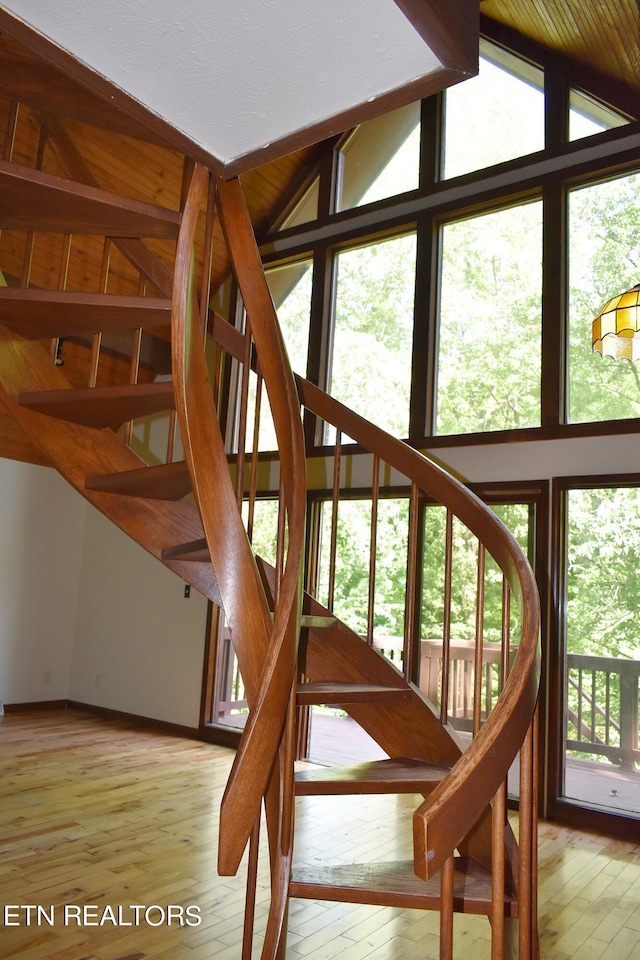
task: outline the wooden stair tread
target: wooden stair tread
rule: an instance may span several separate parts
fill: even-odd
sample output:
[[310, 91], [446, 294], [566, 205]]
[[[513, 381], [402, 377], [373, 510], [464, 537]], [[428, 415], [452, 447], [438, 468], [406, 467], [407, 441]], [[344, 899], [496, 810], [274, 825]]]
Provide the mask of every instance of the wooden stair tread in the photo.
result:
[[[440, 877], [436, 876], [433, 880], [423, 881], [415, 875], [413, 861], [401, 861], [390, 863], [353, 864], [329, 866], [300, 866], [293, 869], [289, 895], [300, 898], [410, 908], [439, 910], [440, 904]], [[471, 859], [456, 858], [454, 880], [454, 908], [456, 912], [489, 915], [491, 908], [491, 877], [489, 872]], [[517, 901], [508, 893], [505, 897], [505, 916], [517, 917]]]
[[298, 705], [337, 704], [342, 704], [370, 702], [394, 702], [411, 700], [413, 695], [411, 688], [407, 686], [389, 686], [348, 682], [335, 682], [310, 682], [298, 684], [297, 691]]
[[88, 388], [74, 388], [58, 390], [20, 392], [17, 396], [17, 401], [20, 406], [61, 419], [92, 427], [113, 427], [132, 419], [173, 408], [174, 404], [173, 385], [168, 382]]
[[115, 329], [131, 329], [164, 326], [170, 323], [171, 302], [168, 298], [141, 297], [22, 288], [0, 287], [0, 322], [27, 339], [40, 339], [57, 337], [66, 337]]
[[178, 501], [190, 493], [192, 488], [190, 475], [185, 460], [169, 463], [142, 467], [138, 469], [103, 475], [88, 477], [85, 481], [85, 488], [129, 496], [161, 500]]
[[198, 562], [206, 561], [210, 563], [211, 557], [206, 538], [201, 538], [191, 541], [165, 548], [162, 552], [162, 559], [179, 559], [187, 561]]
[[392, 759], [366, 762], [350, 765], [301, 770], [296, 772], [296, 794], [300, 796], [397, 793], [429, 793], [450, 771], [446, 768], [410, 758], [394, 758]]
[[152, 204], [123, 197], [106, 191], [2, 160], [0, 164], [0, 228], [35, 231], [51, 231], [67, 233], [84, 233], [117, 237], [151, 237], [176, 238], [181, 214]]
[[[211, 557], [206, 538], [200, 539], [168, 547], [162, 551], [162, 560], [180, 560], [190, 562], [211, 562]], [[301, 614], [301, 627], [319, 628], [332, 626], [337, 620], [334, 616], [321, 616], [309, 614]], [[157, 470], [162, 469], [158, 466]]]

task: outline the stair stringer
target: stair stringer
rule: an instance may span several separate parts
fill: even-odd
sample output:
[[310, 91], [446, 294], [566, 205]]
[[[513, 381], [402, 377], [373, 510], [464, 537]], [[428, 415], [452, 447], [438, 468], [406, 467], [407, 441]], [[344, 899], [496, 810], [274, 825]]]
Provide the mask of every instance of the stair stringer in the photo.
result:
[[[331, 627], [310, 627], [303, 632], [300, 645], [299, 666], [301, 673], [310, 681], [331, 682], [339, 678], [341, 682], [386, 687], [405, 687], [412, 692], [410, 700], [385, 703], [377, 702], [345, 703], [341, 706], [378, 744], [391, 757], [408, 757], [442, 767], [453, 767], [463, 754], [465, 746], [453, 726], [442, 724], [434, 706], [414, 684], [408, 682], [390, 662], [337, 617]], [[491, 869], [492, 849], [491, 806], [489, 801], [485, 810], [458, 847], [461, 853], [478, 861], [487, 869]], [[512, 829], [507, 825], [505, 836], [505, 854], [508, 865], [507, 888], [509, 892], [517, 892], [518, 847]], [[305, 608], [312, 616], [325, 617], [332, 615], [325, 607], [305, 593]], [[274, 569], [259, 558], [259, 567], [266, 582], [271, 586], [274, 578]]]
[[163, 560], [162, 552], [165, 547], [204, 536], [198, 509], [188, 500], [170, 502], [105, 493], [85, 488], [85, 479], [89, 476], [145, 467], [145, 463], [108, 428], [93, 428], [61, 420], [21, 407], [17, 400], [19, 394], [26, 391], [70, 389], [69, 384], [61, 370], [52, 364], [49, 355], [39, 343], [25, 340], [0, 324], [0, 397], [22, 430], [43, 451], [59, 472], [82, 496], [167, 567], [218, 605], [221, 600], [217, 582], [211, 565], [207, 563], [191, 563], [179, 560]]

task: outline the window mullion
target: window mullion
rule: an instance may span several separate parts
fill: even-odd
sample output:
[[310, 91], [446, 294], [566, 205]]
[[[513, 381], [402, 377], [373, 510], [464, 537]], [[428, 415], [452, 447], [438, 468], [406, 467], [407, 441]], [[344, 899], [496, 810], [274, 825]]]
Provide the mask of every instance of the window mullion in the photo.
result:
[[544, 428], [566, 422], [567, 342], [567, 205], [566, 190], [560, 181], [555, 181], [546, 185], [543, 191], [543, 275], [542, 322], [541, 424]]

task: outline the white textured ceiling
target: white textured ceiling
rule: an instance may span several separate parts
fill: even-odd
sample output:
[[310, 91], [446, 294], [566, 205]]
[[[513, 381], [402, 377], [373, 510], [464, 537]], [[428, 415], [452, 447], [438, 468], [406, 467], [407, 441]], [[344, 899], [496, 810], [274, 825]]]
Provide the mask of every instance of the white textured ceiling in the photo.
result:
[[439, 67], [439, 62], [393, 0], [3, 0], [2, 6], [142, 104], [225, 164], [415, 80]]

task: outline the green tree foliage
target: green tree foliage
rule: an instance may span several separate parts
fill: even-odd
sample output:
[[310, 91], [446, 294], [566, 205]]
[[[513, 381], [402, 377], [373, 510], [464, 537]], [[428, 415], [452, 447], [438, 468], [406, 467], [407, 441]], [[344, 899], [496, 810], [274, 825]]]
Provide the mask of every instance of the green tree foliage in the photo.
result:
[[438, 364], [437, 431], [440, 435], [537, 426], [540, 421], [542, 242], [541, 203], [532, 203], [444, 226], [442, 233], [442, 269]]
[[[640, 492], [637, 487], [571, 489], [567, 495], [567, 513], [566, 640], [568, 653], [604, 658], [602, 664], [597, 660], [583, 667], [582, 674], [575, 666], [568, 669], [566, 700], [568, 736], [575, 739], [595, 737], [602, 743], [620, 745], [620, 729], [627, 723], [637, 723], [637, 716], [622, 717], [621, 680], [618, 670], [614, 671], [609, 679], [605, 668], [610, 660], [637, 660], [640, 653], [638, 626], [640, 615], [640, 595], [637, 582], [637, 571], [640, 560]], [[586, 749], [583, 754], [591, 759], [606, 759], [596, 753], [594, 758]]]
[[[384, 499], [379, 501], [376, 531], [376, 554], [374, 632], [375, 638], [388, 637], [402, 638], [404, 634], [408, 528], [408, 500], [404, 499]], [[340, 500], [338, 510], [334, 612], [358, 633], [366, 634], [368, 618], [369, 571], [371, 535], [371, 499]], [[322, 533], [318, 596], [326, 604], [328, 594], [332, 505], [328, 503], [322, 507]]]
[[640, 373], [637, 365], [629, 361], [602, 357], [591, 349], [591, 327], [593, 319], [608, 300], [640, 282], [640, 175], [634, 174], [577, 190], [571, 193], [569, 204], [570, 250], [569, 353], [569, 419], [573, 422], [597, 421], [640, 416]]
[[640, 492], [637, 487], [570, 490], [568, 496], [567, 558], [567, 648], [569, 652], [589, 654], [608, 657], [637, 658], [640, 651], [638, 624], [640, 620], [640, 595], [637, 572], [640, 567]]
[[415, 235], [410, 235], [342, 252], [337, 259], [337, 282], [336, 309], [330, 393], [342, 402], [392, 434], [402, 437], [408, 436], [416, 246]]
[[[475, 639], [478, 604], [478, 568], [479, 550], [477, 540], [465, 526], [454, 518], [452, 532], [451, 637], [458, 640], [471, 640]], [[443, 640], [445, 568], [445, 541], [446, 509], [438, 505], [430, 505], [425, 509], [421, 637], [425, 639]], [[483, 639], [487, 642], [500, 642], [502, 627], [502, 574], [491, 557], [485, 556], [485, 564], [483, 621]], [[494, 505], [494, 510], [512, 532], [526, 553], [528, 544], [531, 518], [528, 506], [524, 504]], [[517, 643], [517, 633], [511, 637]]]

